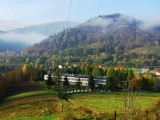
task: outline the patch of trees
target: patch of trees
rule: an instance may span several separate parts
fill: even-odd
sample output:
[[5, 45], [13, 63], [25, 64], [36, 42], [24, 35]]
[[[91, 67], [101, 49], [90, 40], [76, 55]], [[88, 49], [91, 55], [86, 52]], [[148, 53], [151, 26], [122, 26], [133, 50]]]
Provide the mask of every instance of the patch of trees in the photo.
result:
[[46, 74], [46, 71], [43, 65], [42, 66], [39, 64], [34, 64], [30, 63], [32, 64], [24, 64], [21, 70], [22, 72], [22, 79], [20, 80], [33, 81], [37, 81], [45, 79], [44, 78], [44, 74]]
[[99, 89], [94, 87], [95, 83], [93, 82], [93, 78], [99, 76], [106, 76], [106, 86], [100, 86], [104, 88], [107, 90], [119, 91], [128, 90], [132, 88], [133, 90], [137, 91], [141, 90], [148, 91], [159, 91], [160, 89], [160, 83], [159, 83], [157, 78], [152, 75], [152, 74], [148, 72], [143, 74], [139, 73], [140, 74], [134, 74], [132, 70], [133, 69], [129, 69], [109, 67], [109, 68], [96, 65], [91, 65], [83, 64], [85, 65], [77, 66], [66, 66], [61, 69], [58, 68], [51, 72], [53, 72], [64, 73], [73, 74], [77, 74], [88, 75], [89, 77], [89, 87], [92, 89]]
[[7, 83], [1, 76], [0, 79], [0, 102], [2, 102], [3, 101], [5, 97], [5, 93], [7, 88]]
[[0, 73], [0, 101], [3, 101], [4, 100], [6, 91], [9, 85], [13, 83], [11, 82], [18, 81], [33, 81], [31, 80], [35, 81], [39, 80], [43, 81], [44, 77], [44, 74], [46, 74], [46, 72], [42, 66], [38, 64], [34, 65], [36, 64], [24, 64], [22, 68], [18, 70], [14, 70], [6, 72], [3, 74], [1, 75]]
[[0, 102], [1, 102], [5, 99], [6, 93], [6, 91], [9, 85], [13, 83], [12, 82], [19, 80], [23, 79], [22, 78], [22, 75], [20, 70], [14, 70], [16, 71], [11, 71], [7, 72], [4, 74], [0, 76]]

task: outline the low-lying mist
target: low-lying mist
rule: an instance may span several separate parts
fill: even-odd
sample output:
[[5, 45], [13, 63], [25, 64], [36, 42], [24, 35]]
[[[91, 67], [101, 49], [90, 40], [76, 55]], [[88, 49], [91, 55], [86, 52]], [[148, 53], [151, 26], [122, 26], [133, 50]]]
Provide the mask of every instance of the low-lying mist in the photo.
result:
[[19, 42], [32, 45], [35, 43], [37, 43], [41, 41], [42, 40], [48, 36], [41, 35], [43, 34], [33, 33], [25, 33], [27, 34], [23, 33], [9, 32], [5, 32], [7, 33], [1, 33], [0, 35], [0, 39], [1, 39], [8, 42]]

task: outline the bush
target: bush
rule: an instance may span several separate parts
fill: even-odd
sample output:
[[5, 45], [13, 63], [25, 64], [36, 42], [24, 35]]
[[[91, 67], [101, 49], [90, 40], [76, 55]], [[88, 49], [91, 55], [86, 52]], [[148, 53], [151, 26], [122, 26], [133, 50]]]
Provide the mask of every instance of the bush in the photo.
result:
[[159, 84], [155, 84], [153, 87], [153, 90], [157, 92], [160, 91], [160, 82]]

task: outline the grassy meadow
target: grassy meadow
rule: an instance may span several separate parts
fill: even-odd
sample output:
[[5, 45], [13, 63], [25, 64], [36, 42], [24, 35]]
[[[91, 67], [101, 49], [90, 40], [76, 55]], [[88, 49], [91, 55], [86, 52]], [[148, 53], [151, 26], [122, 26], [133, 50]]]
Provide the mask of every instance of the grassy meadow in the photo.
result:
[[40, 95], [54, 94], [57, 93], [55, 91], [51, 90], [41, 90], [43, 91], [38, 91], [26, 92], [18, 94], [11, 96], [7, 97], [7, 100], [11, 100], [20, 98], [33, 96]]
[[[86, 120], [98, 119], [103, 120], [108, 120], [113, 118], [114, 113], [115, 109], [117, 113], [117, 118], [118, 120], [123, 117], [123, 115], [125, 107], [124, 102], [127, 97], [127, 102], [128, 100], [128, 95], [131, 95], [130, 94], [123, 92], [103, 92], [83, 93], [75, 94], [67, 96], [65, 100], [63, 100], [63, 112], [62, 109], [62, 100], [57, 97], [57, 93], [55, 91], [49, 90], [44, 90], [42, 91], [36, 91], [23, 93], [8, 97], [5, 102], [0, 105], [0, 118], [3, 120], [58, 120], [71, 120], [75, 119]], [[132, 98], [134, 108], [141, 113], [146, 111], [146, 110], [150, 111], [151, 109], [153, 113], [153, 111], [157, 105], [158, 101], [160, 101], [160, 93], [142, 92], [138, 93], [137, 91], [137, 93], [133, 93], [133, 100]]]
[[21, 96], [17, 95], [17, 100], [14, 96], [14, 99], [8, 99], [3, 103], [0, 106], [0, 118], [6, 120], [26, 120], [24, 119], [35, 120], [37, 119], [42, 120], [40, 119], [44, 120], [48, 119], [49, 120], [53, 120], [50, 118], [56, 119], [55, 114], [58, 114], [61, 110], [61, 106], [60, 101], [55, 93], [51, 94], [45, 94], [37, 95], [37, 93], [34, 97], [32, 93], [31, 96], [24, 97], [23, 95], [20, 99], [20, 97]]
[[[72, 96], [71, 95], [71, 100], [80, 105], [86, 106], [92, 109], [94, 109], [106, 112], [110, 114], [111, 114], [116, 110], [117, 112], [121, 112], [124, 108], [124, 103], [125, 95], [128, 99], [128, 94], [124, 95], [124, 93], [120, 92], [113, 92], [109, 93], [90, 93], [76, 94]], [[134, 106], [143, 110], [151, 109], [155, 104], [156, 106], [157, 101], [159, 101], [160, 99], [160, 93], [135, 93], [134, 95], [133, 93], [133, 98]]]
[[[69, 101], [76, 106], [78, 105], [82, 107], [79, 108], [82, 108], [86, 110], [90, 110], [91, 114], [95, 116], [101, 115], [105, 115], [105, 116], [101, 118], [113, 118], [113, 117], [115, 110], [116, 110], [118, 117], [118, 119], [122, 119], [126, 108], [128, 112], [129, 111], [130, 111], [132, 106], [132, 109], [135, 113], [135, 119], [139, 118], [141, 115], [141, 117], [144, 115], [145, 111], [156, 111], [157, 109], [158, 102], [160, 101], [160, 93], [153, 93], [145, 92], [137, 93], [133, 93], [133, 97], [131, 102], [131, 98], [128, 96], [132, 94], [130, 94], [122, 92], [106, 92], [104, 93], [89, 93], [75, 94], [71, 96]], [[150, 113], [150, 117], [153, 118], [153, 116], [155, 117], [156, 115], [151, 114], [151, 112]], [[125, 102], [126, 100], [127, 107], [125, 108]], [[126, 114], [130, 114], [129, 112]], [[160, 114], [158, 113], [154, 112], [157, 114]], [[130, 107], [129, 105], [130, 103]]]

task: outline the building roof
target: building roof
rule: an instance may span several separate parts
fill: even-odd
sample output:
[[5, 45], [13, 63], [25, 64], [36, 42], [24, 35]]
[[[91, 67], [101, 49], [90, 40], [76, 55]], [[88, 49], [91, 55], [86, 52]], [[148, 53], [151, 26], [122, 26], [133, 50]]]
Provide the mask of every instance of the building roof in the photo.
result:
[[160, 69], [156, 69], [156, 72], [160, 73]]
[[142, 68], [141, 73], [145, 73], [149, 71], [149, 68]]
[[116, 69], [123, 69], [125, 67], [121, 66], [116, 66]]

